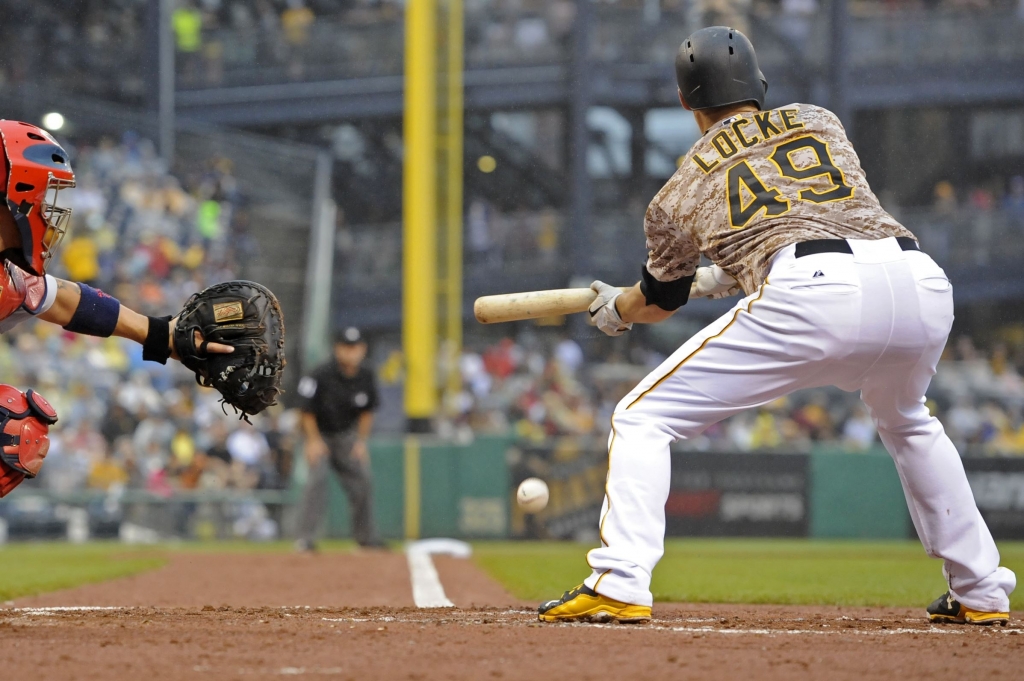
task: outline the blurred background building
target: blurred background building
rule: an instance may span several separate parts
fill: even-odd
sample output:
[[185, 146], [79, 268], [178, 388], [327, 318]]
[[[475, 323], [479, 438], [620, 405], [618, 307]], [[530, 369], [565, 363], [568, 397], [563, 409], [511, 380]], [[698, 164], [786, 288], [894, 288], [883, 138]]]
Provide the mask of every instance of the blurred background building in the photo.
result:
[[[645, 253], [641, 222], [647, 204], [700, 133], [677, 102], [672, 63], [680, 40], [699, 27], [726, 22], [750, 35], [769, 83], [768, 106], [800, 101], [824, 105], [841, 116], [882, 204], [912, 230], [954, 281], [958, 311], [953, 337], [928, 398], [966, 458], [1024, 455], [1024, 10], [1017, 0], [464, 0], [463, 327], [462, 351], [438, 356], [440, 407], [429, 425], [440, 442], [469, 443], [483, 436], [507, 438], [514, 478], [534, 451], [538, 461], [601, 452], [615, 401], [686, 338], [729, 307], [729, 301], [695, 302], [667, 323], [611, 340], [563, 318], [486, 327], [471, 323], [471, 300], [482, 294], [589, 284], [593, 278], [626, 284], [637, 280]], [[384, 398], [376, 429], [383, 436], [404, 433], [401, 282], [404, 49], [406, 0], [0, 0], [0, 44], [0, 116], [44, 123], [68, 146], [78, 176], [73, 231], [61, 254], [58, 274], [100, 286], [145, 312], [166, 314], [207, 283], [234, 277], [256, 278], [280, 293], [289, 322], [289, 388], [323, 356], [312, 337], [349, 324], [367, 330]], [[94, 490], [94, 525], [106, 501], [139, 492], [175, 500], [159, 531], [169, 533], [219, 532], [198, 491], [257, 490], [223, 513], [240, 535], [273, 535], [294, 478], [295, 416], [282, 409], [243, 429], [183, 372], [141, 363], [141, 353], [120, 341], [78, 338], [30, 323], [0, 340], [3, 381], [36, 388], [54, 402], [61, 416], [45, 471], [32, 486], [59, 496]], [[705, 451], [806, 453], [824, 449], [865, 452], [878, 448], [872, 423], [854, 395], [819, 389], [719, 423], [683, 448]], [[333, 243], [333, 267], [317, 279], [318, 244]], [[109, 502], [114, 521], [127, 511]]]

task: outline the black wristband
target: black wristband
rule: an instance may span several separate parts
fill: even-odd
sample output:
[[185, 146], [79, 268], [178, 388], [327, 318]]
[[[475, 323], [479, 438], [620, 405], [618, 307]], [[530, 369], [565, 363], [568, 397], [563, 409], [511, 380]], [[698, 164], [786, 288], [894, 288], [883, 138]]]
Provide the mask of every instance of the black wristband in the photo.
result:
[[149, 325], [146, 339], [143, 344], [143, 351], [142, 356], [144, 361], [152, 361], [165, 364], [170, 356], [170, 336], [169, 323], [172, 317], [148, 317]]
[[670, 282], [662, 282], [654, 278], [647, 269], [645, 264], [642, 268], [642, 279], [640, 285], [641, 291], [645, 297], [646, 305], [656, 305], [660, 308], [667, 311], [674, 311], [687, 303], [691, 286], [695, 277], [695, 273]]

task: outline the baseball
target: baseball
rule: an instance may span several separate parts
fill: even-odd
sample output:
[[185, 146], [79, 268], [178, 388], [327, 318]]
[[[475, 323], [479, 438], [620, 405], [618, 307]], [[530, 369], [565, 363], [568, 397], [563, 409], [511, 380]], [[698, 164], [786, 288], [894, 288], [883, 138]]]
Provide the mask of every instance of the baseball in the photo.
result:
[[546, 507], [549, 497], [549, 490], [547, 484], [539, 478], [532, 477], [526, 479], [519, 485], [516, 497], [518, 505], [527, 513], [536, 513], [541, 511]]

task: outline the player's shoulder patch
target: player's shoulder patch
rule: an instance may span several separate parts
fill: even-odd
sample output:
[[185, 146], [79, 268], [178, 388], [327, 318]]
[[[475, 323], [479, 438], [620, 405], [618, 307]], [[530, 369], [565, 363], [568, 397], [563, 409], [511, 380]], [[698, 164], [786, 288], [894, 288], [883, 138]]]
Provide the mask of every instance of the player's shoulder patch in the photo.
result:
[[300, 380], [297, 387], [297, 391], [299, 395], [305, 398], [312, 398], [316, 393], [318, 383], [316, 379], [310, 376], [306, 376]]
[[828, 109], [814, 104], [794, 104], [789, 107], [779, 107], [782, 108], [798, 108], [800, 112], [806, 115], [817, 116], [830, 121], [839, 122], [838, 116]]

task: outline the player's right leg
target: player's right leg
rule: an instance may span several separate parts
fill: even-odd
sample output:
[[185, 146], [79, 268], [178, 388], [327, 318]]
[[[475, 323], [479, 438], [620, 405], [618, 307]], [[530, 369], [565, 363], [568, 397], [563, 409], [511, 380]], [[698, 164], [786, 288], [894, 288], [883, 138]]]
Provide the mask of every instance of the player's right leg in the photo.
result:
[[893, 336], [896, 341], [862, 382], [862, 396], [876, 422], [880, 438], [895, 461], [914, 525], [928, 555], [944, 559], [943, 571], [950, 590], [927, 609], [933, 621], [987, 624], [1008, 621], [1009, 595], [1015, 587], [1015, 574], [999, 565], [999, 553], [991, 535], [978, 510], [959, 455], [942, 426], [924, 405], [924, 396], [946, 341], [952, 320], [952, 290], [940, 269], [924, 254], [908, 252], [907, 261], [916, 294], [903, 289], [893, 299], [897, 304]]

